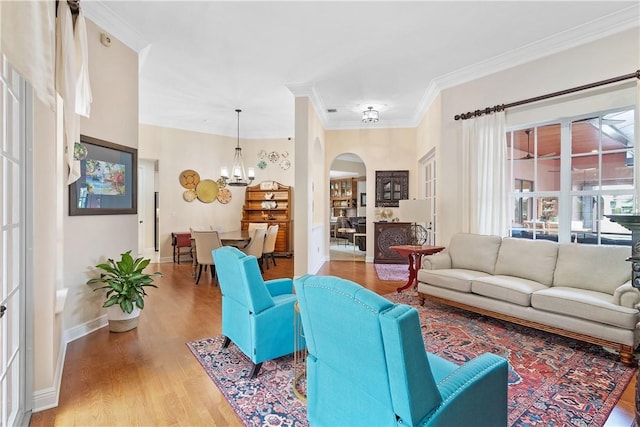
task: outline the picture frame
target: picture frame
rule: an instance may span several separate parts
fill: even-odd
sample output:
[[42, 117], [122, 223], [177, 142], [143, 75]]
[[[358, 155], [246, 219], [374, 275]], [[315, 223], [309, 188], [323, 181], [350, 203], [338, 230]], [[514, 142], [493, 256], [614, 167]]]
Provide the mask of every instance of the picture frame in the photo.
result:
[[69, 186], [69, 216], [90, 215], [108, 215], [137, 214], [137, 148], [125, 146], [84, 135], [80, 135], [80, 144], [76, 144], [76, 159], [80, 159], [80, 178]]
[[366, 197], [366, 193], [360, 193], [360, 206], [362, 207], [366, 207], [366, 203], [367, 199]]

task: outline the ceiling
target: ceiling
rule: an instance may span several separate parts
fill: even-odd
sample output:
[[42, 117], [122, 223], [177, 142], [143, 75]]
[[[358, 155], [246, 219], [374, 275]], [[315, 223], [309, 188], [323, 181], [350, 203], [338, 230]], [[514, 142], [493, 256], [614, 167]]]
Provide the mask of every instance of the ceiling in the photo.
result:
[[[86, 17], [139, 53], [140, 91], [140, 123], [232, 136], [237, 134], [236, 107], [241, 109], [240, 138], [285, 138], [294, 136], [294, 96], [310, 96], [326, 129], [350, 129], [416, 126], [438, 91], [478, 77], [637, 26], [640, 21], [639, 1], [470, 1], [340, 1], [256, 1], [125, 1], [83, 0], [81, 4]], [[360, 115], [369, 105], [380, 111], [380, 121], [375, 124], [363, 124]]]

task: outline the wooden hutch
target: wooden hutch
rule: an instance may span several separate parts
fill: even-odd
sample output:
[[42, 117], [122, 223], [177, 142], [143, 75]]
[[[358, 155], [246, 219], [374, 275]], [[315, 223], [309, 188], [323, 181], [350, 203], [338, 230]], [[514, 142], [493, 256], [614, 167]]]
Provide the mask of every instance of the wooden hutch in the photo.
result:
[[330, 180], [330, 198], [331, 216], [334, 217], [344, 216], [348, 217], [357, 215], [357, 179], [353, 178], [345, 178], [343, 179], [334, 179]]
[[265, 181], [259, 184], [247, 187], [245, 193], [245, 202], [243, 208], [243, 216], [241, 222], [241, 230], [247, 230], [249, 223], [267, 223], [271, 225], [279, 224], [279, 228], [274, 253], [278, 255], [291, 256], [293, 253], [293, 224], [291, 210], [293, 205], [292, 196], [292, 187], [283, 185], [274, 181]]

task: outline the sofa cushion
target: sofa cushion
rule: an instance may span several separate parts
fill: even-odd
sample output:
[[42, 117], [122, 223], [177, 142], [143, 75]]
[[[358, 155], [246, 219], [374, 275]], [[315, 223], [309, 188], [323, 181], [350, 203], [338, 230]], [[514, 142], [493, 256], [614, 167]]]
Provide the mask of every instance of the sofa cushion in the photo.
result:
[[613, 296], [606, 293], [582, 289], [563, 287], [552, 287], [533, 293], [530, 304], [536, 309], [547, 311], [610, 325], [627, 329], [634, 330], [638, 319], [638, 309], [623, 307], [613, 302]]
[[462, 233], [458, 233], [452, 237], [448, 250], [452, 263], [452, 268], [456, 269], [475, 270], [490, 274], [494, 274], [498, 253], [502, 240], [501, 236], [481, 235]]
[[558, 250], [558, 243], [545, 240], [532, 240], [516, 238], [504, 238], [501, 245], [499, 252], [495, 270], [495, 275], [501, 275], [514, 276], [535, 281], [547, 286], [552, 285]]
[[534, 281], [513, 276], [504, 276], [499, 275], [493, 276], [481, 277], [473, 280], [471, 286], [471, 291], [476, 294], [507, 302], [524, 306], [530, 306], [532, 293], [539, 290], [548, 288], [546, 286]]
[[631, 279], [631, 264], [625, 260], [631, 255], [631, 248], [626, 246], [601, 245], [601, 246], [566, 243], [559, 245], [558, 258], [554, 275], [553, 286], [569, 287], [601, 292], [613, 295], [616, 289], [622, 284]]
[[457, 269], [431, 270], [422, 269], [418, 271], [417, 277], [418, 281], [432, 285], [444, 288], [467, 293], [471, 292], [471, 284], [472, 280], [482, 277], [490, 276], [486, 273], [472, 270]]

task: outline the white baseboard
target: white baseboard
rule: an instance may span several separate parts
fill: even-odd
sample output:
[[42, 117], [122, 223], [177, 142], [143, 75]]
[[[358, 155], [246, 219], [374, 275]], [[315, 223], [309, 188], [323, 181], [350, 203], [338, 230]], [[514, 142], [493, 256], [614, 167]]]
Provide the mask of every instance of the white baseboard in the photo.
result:
[[62, 341], [54, 375], [53, 386], [48, 388], [34, 391], [33, 396], [33, 412], [39, 412], [44, 410], [53, 408], [58, 406], [58, 402], [66, 352], [66, 348], [68, 343], [82, 337], [103, 327], [108, 325], [107, 315], [105, 314], [93, 320], [64, 331], [62, 337]]

